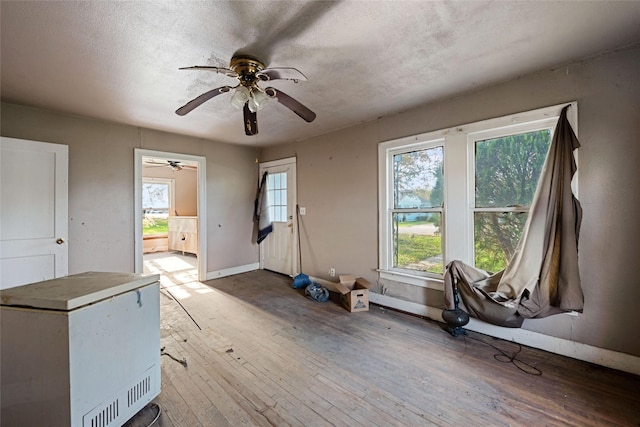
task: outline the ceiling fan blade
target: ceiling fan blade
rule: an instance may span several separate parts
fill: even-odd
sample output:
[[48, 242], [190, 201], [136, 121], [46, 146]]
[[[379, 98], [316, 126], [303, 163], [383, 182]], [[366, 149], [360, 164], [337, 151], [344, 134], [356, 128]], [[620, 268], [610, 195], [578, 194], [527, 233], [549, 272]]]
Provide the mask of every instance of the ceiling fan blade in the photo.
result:
[[179, 108], [175, 111], [177, 115], [183, 116], [190, 112], [197, 107], [214, 97], [223, 93], [230, 91], [233, 88], [229, 86], [225, 86], [216, 88], [204, 93], [190, 101], [183, 106]]
[[249, 109], [248, 102], [244, 104], [243, 110], [244, 122], [245, 134], [249, 136], [258, 134], [257, 120], [257, 116], [256, 112], [253, 112]]
[[298, 70], [294, 68], [288, 67], [283, 68], [268, 68], [255, 74], [260, 80], [264, 81], [280, 79], [291, 80], [296, 81], [307, 81], [307, 77], [303, 73]]
[[265, 93], [269, 96], [273, 98], [275, 97], [279, 103], [281, 103], [307, 122], [312, 122], [316, 118], [316, 114], [298, 101], [291, 97], [285, 93], [272, 87], [265, 88]]
[[222, 74], [224, 74], [230, 77], [236, 77], [238, 76], [236, 72], [230, 69], [222, 67], [206, 66], [192, 66], [190, 67], [182, 67], [178, 69], [183, 70], [202, 70], [213, 71]]

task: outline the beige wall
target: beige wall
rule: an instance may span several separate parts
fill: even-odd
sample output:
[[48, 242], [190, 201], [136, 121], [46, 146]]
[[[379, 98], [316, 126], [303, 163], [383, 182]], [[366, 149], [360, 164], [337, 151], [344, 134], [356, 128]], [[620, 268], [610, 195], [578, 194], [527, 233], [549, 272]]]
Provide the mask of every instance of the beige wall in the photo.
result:
[[[636, 339], [640, 317], [636, 304], [640, 297], [640, 281], [634, 267], [640, 254], [639, 211], [640, 165], [640, 47], [636, 47], [539, 73], [305, 141], [285, 144], [263, 150], [262, 161], [298, 156], [298, 203], [308, 209], [301, 222], [303, 272], [328, 279], [328, 268], [335, 267], [338, 273], [353, 273], [370, 279], [378, 289], [377, 189], [377, 145], [382, 141], [574, 100], [578, 101], [579, 123], [578, 132], [582, 147], [579, 151], [579, 186], [584, 215], [580, 240], [580, 264], [585, 300], [585, 312], [577, 318], [564, 315], [526, 321], [523, 328], [640, 357], [640, 340]], [[254, 150], [193, 138], [3, 103], [1, 111], [1, 135], [69, 145], [69, 224], [70, 274], [85, 271], [133, 271], [133, 148], [201, 155], [207, 157], [208, 272], [258, 262], [258, 247], [252, 244], [252, 207], [257, 177]], [[443, 302], [440, 292], [394, 283], [385, 283], [391, 296], [440, 308]]]
[[87, 271], [134, 271], [134, 148], [139, 148], [204, 156], [207, 160], [207, 222], [208, 234], [207, 271], [214, 271], [256, 263], [258, 259], [258, 248], [252, 241], [252, 214], [258, 174], [255, 162], [255, 149], [229, 145], [190, 137], [78, 117], [34, 108], [2, 103], [0, 132], [3, 136], [69, 145], [69, 274]]
[[[579, 151], [579, 195], [584, 211], [580, 243], [580, 265], [585, 301], [584, 313], [576, 318], [565, 314], [525, 321], [524, 328], [553, 336], [633, 355], [640, 356], [640, 342], [637, 338], [640, 315], [637, 305], [640, 298], [640, 278], [635, 268], [640, 254], [639, 190], [640, 185], [640, 87], [640, 46], [524, 77], [502, 84], [308, 140], [264, 149], [261, 157], [266, 161], [296, 155], [298, 160], [298, 202], [308, 210], [301, 223], [303, 272], [328, 279], [328, 268], [335, 267], [339, 273], [352, 273], [366, 277], [380, 289], [377, 272], [378, 260], [377, 150], [379, 142], [574, 100], [578, 101], [578, 134], [582, 147]], [[443, 303], [441, 293], [407, 285], [386, 282], [387, 295], [440, 308]]]
[[[176, 171], [166, 166], [154, 167], [145, 166], [142, 171], [142, 176], [150, 178], [159, 178], [174, 179], [174, 193], [175, 210], [181, 216], [197, 216], [197, 169], [186, 168]], [[175, 212], [170, 212], [170, 215], [175, 215]]]

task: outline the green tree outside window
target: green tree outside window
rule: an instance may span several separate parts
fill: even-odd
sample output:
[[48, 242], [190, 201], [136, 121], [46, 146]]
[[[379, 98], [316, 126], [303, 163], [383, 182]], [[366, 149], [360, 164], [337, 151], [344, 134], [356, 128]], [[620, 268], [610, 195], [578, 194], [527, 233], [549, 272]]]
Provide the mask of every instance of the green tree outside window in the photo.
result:
[[474, 235], [475, 266], [490, 272], [496, 272], [504, 268], [513, 255], [521, 235], [551, 141], [551, 129], [544, 129], [537, 131], [478, 141], [475, 144], [475, 194]]

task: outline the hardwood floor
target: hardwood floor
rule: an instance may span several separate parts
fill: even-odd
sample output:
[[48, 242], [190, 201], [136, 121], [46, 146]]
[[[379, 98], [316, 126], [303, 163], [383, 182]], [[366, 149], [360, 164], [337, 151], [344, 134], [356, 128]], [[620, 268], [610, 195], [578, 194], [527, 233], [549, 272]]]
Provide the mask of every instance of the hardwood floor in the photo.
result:
[[[442, 330], [439, 323], [374, 306], [368, 312], [349, 313], [334, 301], [318, 303], [304, 297], [302, 291], [291, 289], [291, 278], [264, 271], [257, 271], [201, 283], [164, 282], [161, 294], [161, 343], [166, 354], [162, 358], [162, 393], [155, 401], [163, 408], [159, 426], [425, 426], [429, 425], [490, 426], [640, 426], [640, 377], [518, 345], [471, 332], [467, 337], [454, 338]], [[516, 360], [503, 362], [497, 348], [510, 355], [518, 351]], [[530, 375], [517, 368], [531, 372], [540, 371], [541, 375]]]

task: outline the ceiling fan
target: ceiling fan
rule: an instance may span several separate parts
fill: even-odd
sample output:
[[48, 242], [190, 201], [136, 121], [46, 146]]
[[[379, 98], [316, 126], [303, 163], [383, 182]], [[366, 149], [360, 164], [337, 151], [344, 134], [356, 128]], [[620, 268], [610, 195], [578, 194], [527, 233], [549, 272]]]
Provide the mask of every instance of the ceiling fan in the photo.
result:
[[195, 98], [176, 110], [176, 114], [183, 116], [207, 101], [223, 93], [235, 90], [230, 103], [237, 108], [243, 108], [245, 135], [254, 135], [258, 134], [257, 119], [257, 111], [263, 107], [270, 99], [275, 99], [307, 122], [311, 122], [316, 118], [316, 114], [301, 103], [280, 90], [272, 87], [261, 88], [257, 83], [275, 80], [290, 80], [295, 83], [307, 80], [306, 76], [295, 68], [266, 68], [263, 62], [256, 58], [248, 55], [237, 55], [231, 59], [229, 68], [209, 66], [201, 66], [183, 67], [179, 69], [213, 71], [231, 77], [237, 78], [239, 82], [236, 86], [222, 86], [206, 92]]
[[196, 169], [197, 167], [189, 165], [181, 164], [181, 161], [169, 160], [163, 161], [149, 160], [144, 163], [149, 167], [167, 167], [175, 171], [179, 171], [183, 169]]

